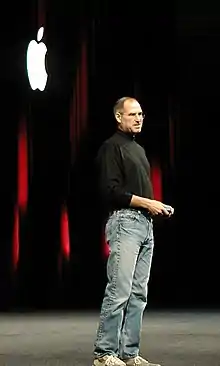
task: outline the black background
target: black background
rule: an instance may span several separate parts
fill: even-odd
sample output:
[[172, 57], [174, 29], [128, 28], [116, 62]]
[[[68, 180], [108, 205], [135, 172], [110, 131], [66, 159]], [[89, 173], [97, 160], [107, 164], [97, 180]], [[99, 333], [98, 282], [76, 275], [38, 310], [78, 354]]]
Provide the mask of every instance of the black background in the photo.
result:
[[[149, 307], [219, 307], [220, 301], [218, 285], [219, 281], [219, 197], [218, 181], [219, 159], [219, 18], [217, 9], [203, 9], [201, 4], [188, 5], [184, 2], [164, 2], [143, 6], [137, 3], [129, 7], [121, 3], [115, 5], [106, 1], [74, 4], [70, 1], [44, 3], [46, 26], [46, 40], [48, 51], [47, 65], [49, 76], [48, 86], [44, 93], [30, 91], [25, 66], [25, 54], [28, 42], [36, 36], [38, 26], [37, 3], [29, 0], [18, 3], [4, 2], [1, 11], [1, 181], [1, 188], [0, 274], [1, 307], [5, 309], [26, 308], [94, 308], [100, 305], [105, 282], [105, 262], [102, 257], [100, 239], [100, 225], [95, 192], [93, 159], [101, 142], [113, 132], [115, 127], [112, 112], [112, 107], [116, 99], [124, 95], [135, 95], [140, 101], [147, 117], [140, 140], [145, 148], [150, 160], [155, 156], [159, 159], [162, 167], [164, 201], [175, 206], [175, 216], [168, 222], [160, 221], [155, 223], [156, 244], [149, 293]], [[21, 251], [18, 271], [14, 273], [11, 262], [11, 254], [13, 223], [13, 213], [17, 189], [17, 134], [18, 122], [23, 114], [28, 118], [32, 136], [33, 167], [27, 215], [21, 222]], [[69, 107], [76, 68], [81, 29], [86, 30], [88, 50], [88, 112], [87, 131], [78, 148], [74, 164], [71, 163], [69, 140]], [[59, 248], [59, 224], [60, 204], [65, 196], [68, 202], [72, 253], [69, 263], [64, 263], [61, 276], [58, 270], [57, 255]], [[169, 118], [174, 121], [174, 165], [170, 164]]]

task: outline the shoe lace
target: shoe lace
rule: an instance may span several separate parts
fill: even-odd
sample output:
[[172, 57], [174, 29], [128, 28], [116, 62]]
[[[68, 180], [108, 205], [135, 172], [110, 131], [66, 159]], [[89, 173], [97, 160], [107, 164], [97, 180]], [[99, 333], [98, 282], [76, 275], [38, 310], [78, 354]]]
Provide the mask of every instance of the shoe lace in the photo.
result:
[[114, 366], [116, 361], [117, 361], [117, 357], [113, 355], [110, 355], [105, 362], [105, 365], [108, 366]]
[[134, 364], [136, 365], [140, 365], [141, 363], [141, 357], [140, 356], [136, 356], [134, 360]]

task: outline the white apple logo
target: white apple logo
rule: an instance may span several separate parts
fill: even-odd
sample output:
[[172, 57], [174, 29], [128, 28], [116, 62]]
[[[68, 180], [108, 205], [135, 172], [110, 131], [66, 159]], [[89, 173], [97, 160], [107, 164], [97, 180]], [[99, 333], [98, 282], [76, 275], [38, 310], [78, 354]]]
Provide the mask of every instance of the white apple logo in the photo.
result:
[[47, 47], [46, 46], [43, 42], [40, 42], [43, 37], [44, 31], [44, 27], [42, 27], [38, 30], [37, 37], [37, 43], [34, 39], [29, 43], [27, 51], [27, 71], [30, 84], [32, 89], [34, 90], [38, 89], [41, 91], [45, 90], [48, 75], [47, 74], [45, 64], [45, 59], [47, 51]]

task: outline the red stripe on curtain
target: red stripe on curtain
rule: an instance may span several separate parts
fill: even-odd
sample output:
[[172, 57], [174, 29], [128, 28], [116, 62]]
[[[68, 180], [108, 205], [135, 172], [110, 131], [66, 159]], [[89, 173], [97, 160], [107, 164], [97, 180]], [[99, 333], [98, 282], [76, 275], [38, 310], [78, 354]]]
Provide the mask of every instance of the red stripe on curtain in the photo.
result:
[[108, 258], [109, 254], [109, 250], [110, 250], [109, 246], [106, 240], [105, 231], [103, 228], [102, 237], [102, 251], [104, 259]]
[[[86, 34], [82, 32], [81, 45], [79, 51], [79, 55], [78, 64], [75, 71], [75, 77], [73, 87], [73, 92], [72, 97], [70, 101], [69, 130], [70, 147], [71, 161], [71, 166], [76, 159], [76, 155], [80, 144], [81, 139], [86, 131], [88, 119], [88, 79], [87, 56], [87, 47]], [[70, 253], [70, 248], [68, 250]], [[64, 249], [64, 253], [66, 250]]]
[[18, 191], [17, 196], [18, 194], [18, 206], [21, 211], [24, 212], [26, 211], [28, 198], [28, 143], [27, 130], [26, 119], [22, 118], [19, 125], [18, 142], [18, 185], [17, 187]]
[[158, 162], [157, 161], [153, 161], [151, 169], [151, 175], [152, 183], [153, 187], [154, 197], [156, 200], [162, 201], [162, 174], [160, 166]]
[[71, 163], [75, 159], [75, 155], [81, 139], [87, 127], [88, 117], [88, 80], [87, 57], [87, 42], [83, 36], [79, 56], [79, 63], [77, 67], [75, 77], [73, 91], [73, 95], [70, 104], [70, 133], [71, 155]]
[[69, 228], [69, 222], [68, 213], [66, 205], [63, 205], [61, 212], [60, 232], [61, 236], [61, 252], [63, 257], [68, 260], [70, 256], [70, 247]]

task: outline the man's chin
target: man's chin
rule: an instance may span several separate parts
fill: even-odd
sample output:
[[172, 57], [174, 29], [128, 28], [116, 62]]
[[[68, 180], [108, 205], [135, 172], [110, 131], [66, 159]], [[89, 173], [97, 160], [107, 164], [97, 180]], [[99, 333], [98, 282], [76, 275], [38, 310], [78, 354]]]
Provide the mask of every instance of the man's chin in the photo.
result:
[[134, 129], [133, 129], [132, 133], [135, 134], [137, 134], [141, 132], [141, 128], [136, 128]]

